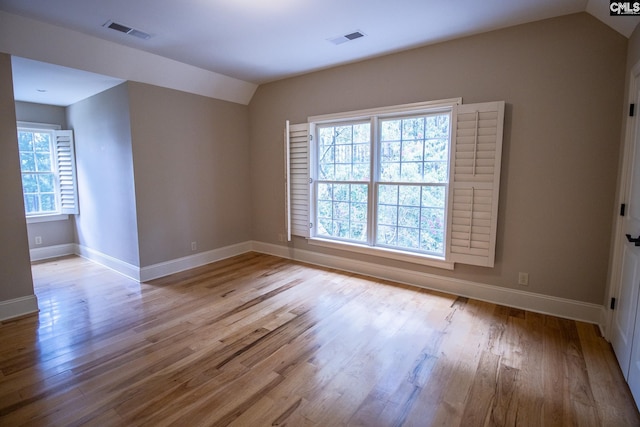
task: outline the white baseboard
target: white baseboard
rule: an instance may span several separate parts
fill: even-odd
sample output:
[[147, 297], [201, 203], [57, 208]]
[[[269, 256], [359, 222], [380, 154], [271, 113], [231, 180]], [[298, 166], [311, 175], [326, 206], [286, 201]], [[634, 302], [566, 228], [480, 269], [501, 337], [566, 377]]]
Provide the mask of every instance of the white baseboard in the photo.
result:
[[5, 301], [0, 301], [0, 321], [35, 313], [39, 311], [38, 307], [37, 298], [34, 294], [29, 296], [27, 296]]
[[252, 242], [244, 242], [200, 253], [177, 259], [164, 262], [141, 268], [139, 275], [139, 281], [146, 281], [162, 277], [182, 271], [197, 267], [252, 251]]
[[254, 251], [341, 270], [365, 275], [452, 294], [549, 315], [596, 324], [602, 328], [606, 313], [605, 308], [601, 305], [594, 304], [517, 290], [408, 270], [349, 259], [293, 248], [253, 241], [252, 246]]
[[204, 265], [248, 252], [252, 250], [252, 243], [250, 241], [228, 246], [164, 262], [141, 268], [80, 245], [76, 245], [76, 254], [102, 265], [139, 282], [147, 281]]
[[[150, 280], [165, 276], [252, 251], [252, 242], [248, 241], [242, 243], [228, 246], [141, 268], [95, 250], [82, 245], [74, 244], [68, 244], [45, 247], [30, 250], [31, 261], [38, 261], [68, 255], [77, 255], [115, 271], [138, 282]], [[0, 301], [0, 321], [38, 312], [37, 297], [34, 295], [6, 301]]]
[[72, 255], [76, 253], [76, 245], [71, 243], [72, 244], [65, 244], [50, 246], [39, 248], [30, 249], [30, 261], [39, 261], [63, 256]]
[[136, 281], [140, 281], [140, 268], [136, 266], [100, 252], [82, 245], [76, 244], [75, 247], [75, 254], [84, 258], [88, 259], [117, 272]]
[[608, 330], [610, 310], [605, 306], [607, 305], [603, 305], [602, 307], [601, 305], [601, 310], [599, 319], [598, 324], [602, 336], [609, 341], [608, 332], [610, 331]]
[[60, 245], [59, 247], [43, 248], [32, 254], [42, 259], [74, 253], [118, 272], [137, 281], [147, 281], [253, 251], [369, 276], [448, 293], [535, 312], [596, 324], [602, 329], [606, 323], [607, 312], [605, 306], [491, 285], [387, 266], [299, 249], [255, 241], [248, 241], [141, 268], [80, 245]]

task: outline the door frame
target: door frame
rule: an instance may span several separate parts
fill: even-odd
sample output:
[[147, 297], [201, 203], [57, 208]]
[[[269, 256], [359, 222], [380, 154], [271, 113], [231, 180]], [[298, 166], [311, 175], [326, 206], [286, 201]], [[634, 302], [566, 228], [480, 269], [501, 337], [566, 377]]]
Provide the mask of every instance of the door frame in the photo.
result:
[[619, 298], [623, 252], [622, 248], [625, 242], [623, 238], [623, 231], [624, 223], [623, 218], [620, 214], [620, 208], [622, 204], [628, 204], [630, 183], [632, 179], [632, 166], [634, 155], [636, 137], [640, 138], [637, 134], [637, 118], [640, 114], [640, 105], [636, 105], [636, 110], [633, 117], [629, 117], [629, 105], [635, 101], [636, 94], [640, 85], [640, 60], [632, 68], [628, 78], [628, 87], [623, 110], [623, 117], [625, 133], [621, 153], [619, 181], [618, 180], [616, 204], [614, 208], [615, 224], [613, 228], [613, 235], [611, 241], [612, 246], [606, 296], [604, 303], [603, 336], [611, 342], [612, 325], [614, 312], [610, 307], [611, 298]]

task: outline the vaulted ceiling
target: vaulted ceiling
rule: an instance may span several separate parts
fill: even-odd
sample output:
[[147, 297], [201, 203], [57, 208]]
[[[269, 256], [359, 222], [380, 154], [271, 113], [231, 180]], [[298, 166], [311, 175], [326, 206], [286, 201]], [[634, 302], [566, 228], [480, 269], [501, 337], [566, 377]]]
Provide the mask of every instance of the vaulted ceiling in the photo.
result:
[[[254, 84], [259, 84], [338, 65], [447, 40], [547, 18], [587, 11], [628, 38], [640, 20], [636, 17], [609, 17], [609, 2], [605, 0], [278, 0], [108, 0], [0, 0], [0, 10], [80, 32]], [[111, 22], [136, 30], [128, 34], [108, 27]]]

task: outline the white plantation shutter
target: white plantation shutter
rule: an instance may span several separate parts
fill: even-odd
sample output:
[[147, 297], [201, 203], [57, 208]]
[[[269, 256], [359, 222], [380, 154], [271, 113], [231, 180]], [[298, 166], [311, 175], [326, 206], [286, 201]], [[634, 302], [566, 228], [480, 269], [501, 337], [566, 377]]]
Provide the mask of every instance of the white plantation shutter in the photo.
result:
[[483, 266], [494, 267], [499, 188], [504, 114], [504, 101], [476, 104], [459, 105], [454, 108], [450, 162], [449, 201], [447, 259], [454, 262]]
[[75, 163], [73, 134], [71, 130], [54, 131], [55, 148], [59, 180], [61, 213], [66, 214], [78, 214], [78, 202]]
[[309, 141], [310, 131], [308, 123], [290, 125], [287, 120], [285, 128], [286, 186], [287, 230], [287, 239], [291, 241], [291, 235], [310, 237], [310, 178], [309, 169], [310, 147]]

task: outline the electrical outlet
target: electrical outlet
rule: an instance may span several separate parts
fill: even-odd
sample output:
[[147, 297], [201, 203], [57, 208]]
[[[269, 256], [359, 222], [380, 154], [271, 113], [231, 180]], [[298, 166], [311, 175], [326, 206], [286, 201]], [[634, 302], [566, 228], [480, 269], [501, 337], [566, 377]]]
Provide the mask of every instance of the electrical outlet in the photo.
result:
[[192, 251], [196, 251], [197, 249], [197, 243], [198, 242], [195, 241], [191, 242], [191, 249]]
[[42, 243], [42, 237], [40, 236], [35, 236], [35, 244], [37, 245], [41, 245]]
[[518, 277], [518, 284], [524, 286], [528, 286], [529, 282], [529, 277], [528, 273], [523, 272], [519, 272]]
[[279, 233], [278, 236], [278, 241], [280, 242], [284, 242], [284, 235], [283, 233]]

